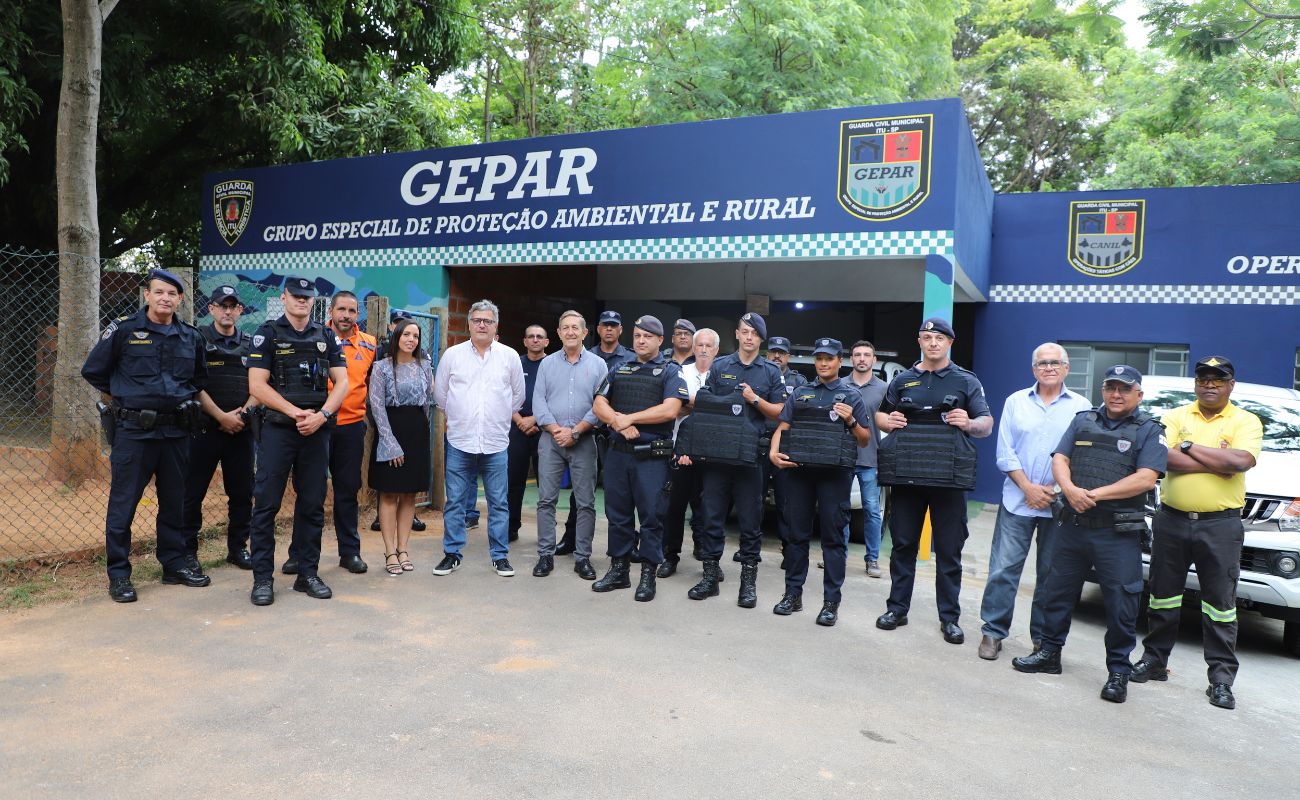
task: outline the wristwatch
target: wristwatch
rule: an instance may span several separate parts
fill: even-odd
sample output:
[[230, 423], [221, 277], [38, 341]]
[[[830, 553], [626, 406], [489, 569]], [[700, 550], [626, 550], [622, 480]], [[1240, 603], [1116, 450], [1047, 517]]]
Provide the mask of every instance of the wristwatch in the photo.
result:
[[571, 437], [574, 442], [578, 441], [583, 434], [575, 428], [571, 430]]
[[855, 418], [851, 418], [848, 422], [845, 423], [847, 428], [851, 430], [859, 426], [860, 424]]
[[1193, 445], [1193, 442], [1189, 440], [1185, 440], [1179, 444], [1178, 448], [1182, 454], [1188, 454], [1190, 450]]
[[323, 408], [319, 410], [326, 422], [333, 418], [334, 413]]

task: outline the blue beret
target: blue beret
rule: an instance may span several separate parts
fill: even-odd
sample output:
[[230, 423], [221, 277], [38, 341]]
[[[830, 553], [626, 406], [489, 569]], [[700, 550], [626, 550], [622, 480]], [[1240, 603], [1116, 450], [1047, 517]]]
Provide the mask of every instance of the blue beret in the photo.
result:
[[757, 332], [762, 339], [767, 339], [767, 334], [766, 323], [762, 316], [756, 312], [748, 312], [740, 318], [740, 321], [749, 325]]
[[165, 282], [176, 288], [180, 293], [184, 294], [184, 284], [178, 276], [166, 270], [154, 268], [149, 271], [146, 278], [146, 285], [151, 281], [157, 279]]
[[654, 335], [663, 336], [664, 330], [662, 323], [658, 318], [648, 315], [638, 317], [634, 323], [634, 327], [639, 328]]
[[932, 317], [925, 320], [920, 327], [918, 333], [923, 333], [929, 331], [941, 333], [951, 339], [955, 339], [955, 334], [949, 322], [940, 317]]

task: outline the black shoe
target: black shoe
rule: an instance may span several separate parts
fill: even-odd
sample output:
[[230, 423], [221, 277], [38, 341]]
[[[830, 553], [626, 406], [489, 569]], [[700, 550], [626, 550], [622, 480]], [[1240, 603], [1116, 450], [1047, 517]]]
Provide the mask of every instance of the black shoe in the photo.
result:
[[466, 530], [471, 530], [479, 528], [479, 519], [476, 518], [472, 521], [466, 521]]
[[757, 600], [756, 580], [757, 576], [757, 564], [742, 564], [737, 606], [744, 608], [756, 608]]
[[513, 577], [515, 574], [515, 570], [506, 558], [493, 560], [493, 567], [497, 575], [504, 577]]
[[877, 628], [884, 630], [894, 630], [899, 627], [904, 626], [908, 624], [908, 618], [906, 614], [899, 614], [892, 611], [888, 611], [877, 618], [875, 624]]
[[508, 543], [514, 542], [518, 540], [519, 536], [518, 531], [512, 531], [508, 533]]
[[[381, 531], [381, 525], [379, 520], [376, 516], [376, 519], [371, 523], [370, 528], [371, 531], [377, 532]], [[413, 526], [412, 530], [415, 530], [414, 525]], [[423, 525], [423, 523], [420, 524]]]
[[332, 597], [332, 590], [317, 576], [302, 576], [298, 576], [293, 585], [294, 591], [302, 592], [315, 599], [328, 599]]
[[816, 619], [816, 624], [821, 626], [830, 627], [836, 624], [838, 617], [838, 610], [839, 602], [824, 602], [823, 606]]
[[274, 601], [273, 580], [254, 581], [254, 583], [250, 598], [253, 605], [262, 606], [271, 605]]
[[112, 600], [119, 603], [125, 603], [136, 602], [138, 598], [136, 591], [130, 579], [126, 577], [110, 578], [109, 585], [109, 593]]
[[629, 571], [630, 563], [626, 557], [616, 557], [611, 560], [611, 565], [605, 576], [591, 585], [594, 592], [607, 592], [631, 587]]
[[582, 579], [592, 581], [596, 580], [597, 574], [589, 559], [585, 558], [575, 559], [574, 570]]
[[458, 554], [447, 553], [439, 564], [432, 570], [432, 574], [440, 576], [447, 575], [460, 568], [462, 559]]
[[339, 566], [345, 568], [350, 572], [354, 574], [363, 574], [367, 572], [368, 566], [364, 560], [358, 555], [340, 557]]
[[546, 577], [554, 570], [554, 561], [552, 556], [541, 556], [532, 571], [533, 577]]
[[803, 606], [801, 596], [790, 594], [788, 593], [783, 595], [781, 599], [773, 608], [773, 613], [777, 615], [786, 616], [803, 610]]
[[424, 532], [427, 528], [427, 524], [417, 517], [413, 517], [411, 525], [411, 530], [415, 532]]
[[657, 578], [667, 578], [672, 576], [677, 570], [678, 565], [676, 561], [666, 560], [660, 564], [657, 570]]
[[188, 568], [196, 572], [201, 573], [203, 572], [201, 565], [197, 557], [197, 554], [188, 554], [185, 558], [185, 563]]
[[556, 556], [562, 556], [572, 554], [575, 550], [575, 546], [573, 542], [566, 541], [562, 540], [555, 549], [554, 554]]
[[1060, 652], [1038, 649], [1029, 655], [1012, 659], [1012, 665], [1015, 670], [1026, 673], [1061, 674]]
[[1134, 683], [1144, 683], [1150, 680], [1157, 681], [1168, 681], [1168, 669], [1157, 664], [1153, 661], [1143, 658], [1133, 665], [1129, 680]]
[[281, 570], [283, 574], [290, 575], [294, 575], [298, 574], [298, 561], [294, 558], [288, 558], [283, 564]]
[[233, 551], [229, 552], [225, 560], [229, 563], [243, 570], [252, 570], [251, 556], [246, 548], [238, 551]]
[[964, 633], [960, 627], [956, 622], [949, 621], [940, 623], [940, 629], [943, 635], [945, 641], [951, 644], [959, 645], [964, 643]]
[[641, 574], [640, 581], [635, 592], [634, 599], [639, 602], [648, 602], [653, 600], [656, 594], [656, 565], [644, 561], [641, 566]]
[[1212, 705], [1221, 708], [1230, 710], [1235, 709], [1235, 698], [1228, 683], [1215, 683], [1207, 687], [1206, 695]]
[[704, 575], [701, 581], [688, 590], [688, 598], [695, 600], [702, 600], [719, 594], [719, 587], [721, 570], [717, 560], [705, 560], [703, 564]]
[[734, 562], [741, 563], [742, 561], [741, 555], [739, 551], [733, 552], [732, 561]]
[[210, 577], [187, 566], [177, 570], [164, 570], [161, 580], [163, 584], [175, 585], [177, 584], [192, 587], [205, 587], [211, 584]]
[[1122, 703], [1126, 701], [1127, 697], [1127, 687], [1129, 680], [1129, 675], [1112, 672], [1108, 674], [1108, 678], [1101, 691], [1100, 695], [1101, 699], [1116, 703]]

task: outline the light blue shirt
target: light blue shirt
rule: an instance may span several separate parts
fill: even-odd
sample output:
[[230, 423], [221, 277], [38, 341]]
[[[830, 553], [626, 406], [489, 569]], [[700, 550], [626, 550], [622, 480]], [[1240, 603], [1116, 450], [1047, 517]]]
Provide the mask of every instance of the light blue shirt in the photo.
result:
[[[1048, 405], [1038, 395], [1036, 385], [1016, 392], [1007, 398], [1000, 418], [996, 452], [998, 468], [1005, 473], [1021, 469], [1031, 482], [1040, 485], [1052, 485], [1052, 453], [1077, 413], [1092, 408], [1087, 400], [1063, 387], [1060, 394]], [[1021, 490], [1008, 476], [1004, 482], [1002, 503], [1006, 510], [1019, 516], [1050, 517], [1050, 509], [1030, 509]]]
[[609, 372], [606, 363], [600, 356], [583, 349], [576, 363], [569, 361], [563, 349], [544, 357], [539, 365], [532, 400], [532, 407], [536, 424], [540, 427], [556, 424], [571, 428], [584, 419], [593, 427], [599, 423], [592, 409], [595, 395]]

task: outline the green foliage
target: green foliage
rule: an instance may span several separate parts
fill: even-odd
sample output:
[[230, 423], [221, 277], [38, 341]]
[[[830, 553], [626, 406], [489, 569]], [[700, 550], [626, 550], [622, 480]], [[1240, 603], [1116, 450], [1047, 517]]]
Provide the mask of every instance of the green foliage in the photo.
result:
[[34, 114], [39, 100], [21, 71], [22, 62], [32, 55], [32, 39], [23, 28], [23, 6], [13, 5], [0, 10], [0, 41], [6, 44], [0, 48], [0, 187], [9, 180], [10, 157], [19, 157], [29, 151], [27, 139], [19, 129], [20, 123]]
[[1190, 3], [1167, 0], [1147, 0], [1148, 13], [1142, 18], [1153, 28], [1152, 43], [1179, 57], [1208, 61], [1245, 50], [1273, 57], [1294, 54], [1300, 30], [1300, 0], [1253, 0], [1254, 8], [1241, 0], [1200, 0]]

